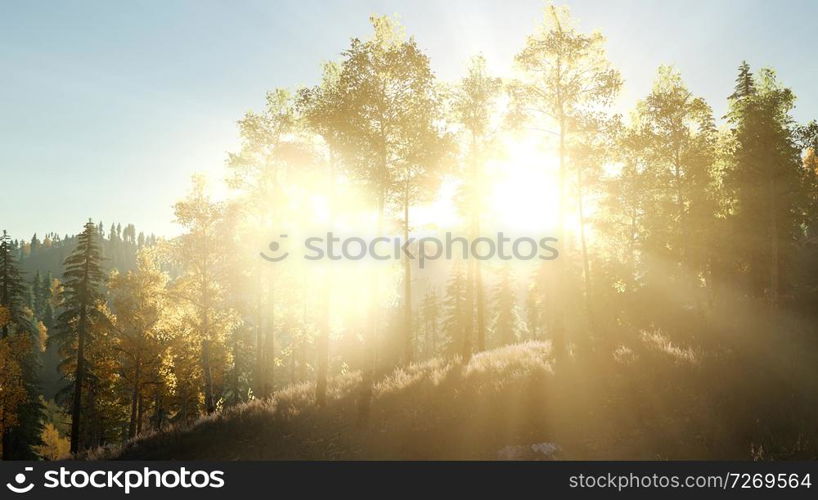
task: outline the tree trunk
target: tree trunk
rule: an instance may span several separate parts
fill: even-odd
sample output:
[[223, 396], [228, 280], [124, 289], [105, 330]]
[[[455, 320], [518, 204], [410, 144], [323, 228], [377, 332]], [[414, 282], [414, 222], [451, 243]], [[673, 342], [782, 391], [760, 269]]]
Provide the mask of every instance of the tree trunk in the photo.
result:
[[[327, 381], [329, 358], [330, 316], [331, 305], [332, 271], [328, 269], [327, 272], [326, 282], [323, 288], [323, 310], [321, 331], [317, 343], [317, 353], [318, 357], [317, 368], [316, 394], [316, 404], [320, 407], [325, 406], [326, 402]], [[329, 170], [329, 198], [330, 228], [334, 228], [334, 216], [335, 203], [334, 186], [335, 182], [334, 167], [335, 159], [333, 150], [330, 147]]]
[[585, 224], [583, 200], [582, 179], [582, 170], [580, 165], [577, 165], [577, 195], [579, 220], [580, 238], [583, 266], [583, 270], [585, 293], [585, 300], [586, 312], [591, 323], [593, 323], [593, 313], [591, 293], [591, 279], [585, 232]]
[[142, 425], [144, 414], [144, 399], [140, 393], [137, 397], [137, 403], [136, 426], [136, 433], [137, 435], [141, 434], [142, 430]]
[[154, 430], [161, 431], [163, 426], [164, 414], [163, 402], [159, 392], [157, 390], [155, 398], [155, 417]]
[[209, 340], [205, 340], [202, 345], [202, 357], [204, 381], [205, 405], [206, 413], [209, 414], [215, 412], [215, 403], [213, 389], [210, 342]]
[[80, 441], [82, 398], [82, 392], [85, 375], [84, 350], [85, 350], [85, 333], [87, 322], [87, 314], [84, 304], [80, 310], [80, 316], [78, 326], [78, 336], [77, 361], [71, 417], [72, 417], [70, 452], [75, 455], [79, 450]]
[[260, 268], [257, 271], [257, 286], [256, 309], [256, 361], [254, 381], [254, 387], [255, 397], [262, 397], [264, 394], [264, 346], [263, 303], [263, 274]]
[[268, 285], [269, 319], [265, 333], [264, 343], [265, 351], [265, 360], [263, 374], [263, 397], [269, 397], [274, 390], [275, 384], [275, 330], [276, 326], [275, 321], [275, 312], [276, 300], [274, 280], [271, 277]]
[[326, 304], [329, 300], [328, 286], [324, 297], [325, 307], [322, 323], [321, 332], [318, 338], [317, 345], [318, 362], [317, 367], [316, 396], [316, 403], [319, 407], [323, 407], [326, 403], [327, 379], [329, 356], [328, 350], [329, 336], [329, 312]]
[[770, 198], [769, 221], [770, 251], [770, 267], [769, 272], [770, 288], [769, 299], [772, 306], [776, 308], [779, 298], [780, 277], [779, 279], [779, 241], [777, 223], [777, 201], [776, 184], [774, 174], [772, 174], [769, 183]]
[[[9, 296], [8, 285], [9, 281], [8, 276], [10, 275], [9, 262], [9, 255], [4, 255], [4, 266], [3, 273], [4, 277], [3, 284], [2, 302], [0, 304], [6, 306], [10, 303]], [[12, 458], [10, 433], [4, 422], [3, 428], [2, 441], [2, 460], [9, 460]], [[8, 337], [8, 324], [4, 324], [1, 331], [0, 338], [4, 339]]]
[[[565, 336], [564, 311], [563, 304], [565, 303], [561, 287], [565, 281], [564, 259], [557, 259], [555, 263], [556, 278], [553, 283], [545, 283], [545, 289], [552, 289], [551, 298], [553, 305], [553, 326], [552, 339], [555, 355], [559, 357], [566, 353], [567, 346]], [[565, 209], [565, 179], [566, 175], [565, 158], [566, 117], [562, 111], [562, 105], [560, 101], [559, 129], [559, 168], [558, 181], [559, 197], [558, 216], [557, 239], [560, 245], [565, 245]]]
[[205, 245], [201, 276], [201, 304], [200, 313], [202, 341], [202, 364], [204, 380], [205, 409], [207, 414], [215, 412], [215, 403], [213, 391], [212, 369], [209, 316], [210, 308], [210, 298], [208, 289], [210, 278], [208, 271], [208, 257], [209, 255], [205, 238]]
[[[411, 261], [407, 256], [403, 256], [404, 264], [404, 360], [404, 364], [408, 365], [413, 361], [412, 342], [412, 295], [411, 272]], [[409, 238], [409, 194], [407, 185], [404, 202], [404, 229], [403, 233], [404, 239], [404, 244], [408, 244]]]
[[140, 389], [139, 390], [140, 378], [140, 357], [137, 355], [135, 362], [135, 373], [132, 391], [130, 419], [128, 437], [133, 439], [137, 434], [137, 407]]
[[482, 281], [481, 261], [475, 261], [475, 272], [476, 308], [476, 329], [477, 347], [478, 351], [484, 351], [486, 346], [485, 310], [485, 294]]
[[[485, 304], [481, 270], [481, 260], [473, 259], [468, 267], [467, 308], [469, 312], [467, 319], [467, 330], [470, 335], [474, 335], [477, 353], [486, 349], [485, 333]], [[471, 174], [472, 194], [469, 229], [470, 233], [470, 240], [473, 241], [480, 236], [480, 218], [482, 206], [481, 191], [481, 177], [477, 145], [478, 141], [477, 135], [472, 130], [471, 135]]]

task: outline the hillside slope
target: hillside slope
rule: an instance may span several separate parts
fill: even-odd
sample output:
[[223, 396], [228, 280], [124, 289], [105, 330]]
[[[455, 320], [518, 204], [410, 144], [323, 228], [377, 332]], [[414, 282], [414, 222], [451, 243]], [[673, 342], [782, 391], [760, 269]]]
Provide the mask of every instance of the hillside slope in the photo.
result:
[[332, 380], [329, 401], [325, 408], [314, 407], [311, 383], [280, 390], [271, 400], [251, 402], [204, 419], [188, 429], [173, 429], [140, 438], [119, 449], [98, 450], [89, 458], [253, 460], [303, 459], [688, 459], [814, 458], [815, 448], [803, 434], [792, 435], [801, 448], [793, 449], [788, 442], [765, 445], [788, 451], [762, 457], [756, 456], [771, 426], [786, 433], [794, 424], [788, 419], [778, 421], [774, 410], [804, 394], [782, 395], [786, 400], [768, 401], [777, 388], [766, 390], [761, 382], [744, 376], [741, 386], [748, 384], [746, 394], [730, 380], [714, 378], [706, 363], [692, 359], [692, 353], [646, 338], [641, 351], [619, 351], [615, 356], [589, 354], [556, 362], [547, 343], [526, 343], [481, 353], [465, 364], [458, 360], [433, 360], [397, 370], [373, 387], [370, 416], [364, 426], [359, 422], [360, 375], [355, 372]]

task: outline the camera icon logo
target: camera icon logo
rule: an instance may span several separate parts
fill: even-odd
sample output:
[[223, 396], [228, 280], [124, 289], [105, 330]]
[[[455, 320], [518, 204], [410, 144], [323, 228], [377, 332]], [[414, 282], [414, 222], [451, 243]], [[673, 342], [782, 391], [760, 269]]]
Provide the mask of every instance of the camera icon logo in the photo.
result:
[[[24, 485], [27, 479], [25, 473], [17, 473], [14, 478], [16, 485], [11, 483], [6, 483], [7, 488], [11, 491], [15, 493], [26, 493], [30, 491], [34, 488], [34, 483], [29, 483]], [[24, 471], [29, 472], [33, 471], [33, 467], [25, 467]]]

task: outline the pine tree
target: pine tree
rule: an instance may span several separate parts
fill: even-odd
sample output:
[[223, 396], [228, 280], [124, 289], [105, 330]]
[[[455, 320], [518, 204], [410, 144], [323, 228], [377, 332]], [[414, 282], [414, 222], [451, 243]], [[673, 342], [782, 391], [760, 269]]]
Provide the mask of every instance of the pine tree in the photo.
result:
[[469, 312], [466, 306], [467, 284], [466, 278], [459, 261], [450, 272], [446, 288], [446, 293], [443, 306], [444, 310], [443, 331], [446, 337], [446, 349], [450, 355], [461, 355], [467, 360], [472, 354], [471, 340], [467, 330], [467, 316]]
[[552, 333], [548, 320], [553, 317], [553, 311], [551, 305], [548, 300], [548, 282], [553, 279], [552, 266], [547, 262], [542, 262], [531, 273], [528, 282], [525, 300], [525, 329], [529, 339], [538, 340], [544, 340], [548, 334]]
[[520, 322], [518, 317], [515, 294], [513, 284], [513, 278], [509, 266], [504, 266], [500, 269], [499, 278], [494, 291], [494, 331], [495, 337], [499, 345], [507, 345], [515, 343], [518, 339]]
[[52, 328], [54, 319], [53, 316], [53, 305], [52, 307], [53, 297], [52, 283], [53, 279], [50, 271], [45, 275], [40, 282], [40, 288], [38, 292], [39, 297], [42, 302], [42, 309], [37, 313], [38, 317], [44, 324], [48, 328]]
[[728, 98], [734, 101], [738, 101], [751, 96], [755, 95], [755, 85], [754, 78], [749, 65], [745, 60], [739, 65], [739, 73], [736, 79], [736, 84], [734, 93]]
[[41, 288], [41, 276], [39, 270], [37, 270], [32, 280], [30, 288], [31, 292], [31, 307], [33, 312], [35, 316], [39, 316], [39, 314], [42, 309], [42, 301], [39, 295]]
[[435, 289], [431, 288], [426, 291], [421, 309], [421, 319], [423, 339], [423, 348], [426, 358], [432, 358], [437, 354], [440, 316], [440, 306], [438, 297]]
[[30, 244], [30, 255], [34, 255], [38, 253], [41, 246], [41, 243], [36, 233], [32, 236], [32, 238]]
[[58, 333], [53, 339], [60, 344], [64, 358], [63, 365], [71, 371], [73, 394], [71, 406], [72, 427], [71, 432], [71, 452], [76, 453], [85, 445], [81, 441], [82, 422], [84, 415], [83, 391], [88, 382], [89, 364], [87, 354], [94, 340], [92, 327], [97, 324], [106, 322], [105, 317], [99, 309], [103, 299], [102, 289], [105, 283], [105, 276], [102, 269], [102, 259], [97, 228], [90, 219], [85, 225], [83, 232], [77, 237], [77, 246], [74, 251], [64, 262], [65, 270], [63, 277], [62, 302], [63, 310], [58, 318]]
[[756, 296], [765, 295], [771, 304], [775, 305], [786, 281], [784, 274], [786, 264], [792, 253], [792, 243], [800, 233], [804, 210], [799, 204], [803, 203], [804, 173], [801, 163], [800, 151], [796, 144], [796, 131], [790, 114], [795, 98], [791, 90], [779, 85], [772, 70], [762, 69], [758, 76], [753, 76], [744, 62], [740, 68], [735, 91], [731, 97], [728, 117], [735, 140], [734, 163], [729, 174], [729, 181], [734, 190], [734, 241], [737, 245], [736, 253], [749, 271], [752, 290]]
[[40, 421], [42, 409], [38, 396], [37, 373], [38, 367], [35, 347], [39, 331], [33, 320], [33, 313], [27, 305], [29, 290], [26, 286], [14, 255], [11, 239], [5, 231], [0, 239], [0, 336], [3, 376], [0, 385], [1, 390], [0, 413], [2, 417], [2, 459], [35, 459], [36, 455], [33, 447], [40, 443], [41, 426]]
[[12, 328], [21, 331], [34, 332], [34, 327], [31, 322], [30, 311], [27, 311], [25, 306], [29, 291], [25, 284], [12, 250], [11, 241], [5, 230], [0, 240], [0, 304], [5, 308], [8, 320], [2, 329], [3, 339], [9, 336]]

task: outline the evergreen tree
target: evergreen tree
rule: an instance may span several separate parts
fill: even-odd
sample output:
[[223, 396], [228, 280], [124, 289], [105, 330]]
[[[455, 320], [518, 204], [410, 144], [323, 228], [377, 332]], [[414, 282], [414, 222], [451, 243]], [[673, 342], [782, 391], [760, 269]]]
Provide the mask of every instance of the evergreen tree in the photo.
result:
[[421, 322], [423, 330], [423, 352], [427, 358], [432, 358], [437, 354], [440, 316], [440, 306], [437, 292], [432, 288], [426, 290], [421, 309]]
[[804, 196], [803, 200], [807, 229], [807, 236], [812, 237], [818, 235], [818, 227], [815, 226], [818, 221], [818, 121], [814, 120], [798, 128], [798, 137], [799, 147], [803, 152], [803, 164], [804, 186], [802, 191]]
[[5, 230], [0, 240], [0, 337], [3, 375], [0, 385], [2, 400], [0, 404], [0, 425], [2, 433], [2, 459], [36, 459], [34, 447], [40, 444], [42, 406], [39, 400], [39, 388], [37, 382], [37, 349], [39, 331], [34, 322], [32, 312], [26, 304], [29, 290], [26, 286], [13, 251], [11, 240]]
[[52, 282], [53, 280], [51, 272], [48, 271], [40, 282], [38, 294], [39, 298], [42, 302], [42, 309], [37, 314], [38, 318], [42, 321], [47, 328], [51, 328], [53, 325], [53, 305], [52, 307], [53, 297]]
[[525, 298], [526, 316], [525, 324], [526, 332], [530, 339], [539, 340], [544, 339], [546, 335], [552, 331], [549, 327], [548, 320], [552, 318], [554, 314], [551, 305], [548, 300], [548, 281], [553, 278], [553, 274], [548, 274], [554, 270], [547, 262], [543, 262], [533, 270], [528, 281], [527, 293]]
[[34, 255], [38, 253], [41, 245], [41, 243], [36, 233], [32, 236], [32, 238], [30, 244], [30, 255]]
[[791, 90], [783, 87], [778, 83], [772, 70], [762, 69], [758, 76], [752, 75], [744, 62], [739, 70], [735, 92], [731, 96], [728, 116], [735, 142], [734, 158], [729, 180], [733, 190], [735, 216], [733, 220], [734, 241], [737, 245], [736, 253], [749, 271], [751, 291], [758, 296], [766, 296], [771, 304], [777, 304], [779, 296], [786, 283], [785, 266], [792, 254], [793, 242], [800, 236], [804, 211], [802, 194], [805, 182], [799, 150], [796, 143], [796, 131], [790, 114], [795, 98]]
[[738, 75], [736, 79], [735, 92], [728, 98], [733, 101], [739, 101], [745, 98], [755, 95], [755, 84], [753, 75], [749, 64], [745, 61], [743, 61], [738, 68]]
[[446, 293], [443, 306], [444, 312], [443, 326], [442, 330], [446, 337], [446, 349], [450, 355], [461, 355], [467, 360], [472, 354], [471, 340], [467, 330], [467, 316], [469, 312], [467, 308], [467, 279], [458, 261], [450, 272], [446, 288]]
[[503, 266], [499, 272], [499, 279], [495, 287], [494, 294], [494, 332], [496, 340], [499, 345], [507, 345], [515, 343], [518, 339], [520, 323], [517, 310], [513, 282], [513, 278], [509, 266]]
[[77, 237], [77, 246], [70, 256], [66, 258], [61, 301], [63, 310], [58, 318], [57, 334], [53, 339], [60, 344], [63, 357], [63, 366], [69, 373], [72, 391], [71, 414], [72, 421], [71, 434], [71, 452], [76, 453], [86, 445], [81, 440], [82, 425], [84, 414], [83, 391], [89, 382], [87, 378], [90, 368], [88, 358], [88, 353], [94, 341], [93, 334], [95, 325], [103, 324], [107, 321], [100, 309], [103, 299], [103, 287], [106, 279], [102, 269], [102, 259], [97, 228], [90, 219], [85, 225], [83, 232]]

